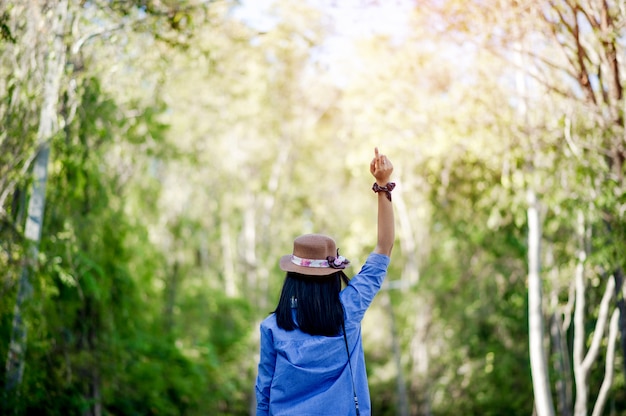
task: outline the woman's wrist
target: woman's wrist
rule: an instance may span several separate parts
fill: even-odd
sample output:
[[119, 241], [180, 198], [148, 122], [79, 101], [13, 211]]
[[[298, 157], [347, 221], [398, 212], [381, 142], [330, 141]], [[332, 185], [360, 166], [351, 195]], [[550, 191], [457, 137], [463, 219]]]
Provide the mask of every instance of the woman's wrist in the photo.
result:
[[377, 181], [373, 184], [372, 188], [373, 192], [378, 193], [385, 195], [388, 200], [392, 201], [391, 193], [395, 187], [396, 184], [393, 182], [387, 182], [383, 185], [379, 184], [381, 183]]

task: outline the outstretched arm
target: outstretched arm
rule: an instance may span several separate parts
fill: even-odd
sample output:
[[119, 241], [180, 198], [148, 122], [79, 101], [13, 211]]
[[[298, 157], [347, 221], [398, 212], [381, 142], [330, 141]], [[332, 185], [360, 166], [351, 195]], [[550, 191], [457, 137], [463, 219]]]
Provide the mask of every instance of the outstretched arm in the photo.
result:
[[[377, 244], [374, 252], [390, 256], [395, 238], [395, 227], [393, 207], [391, 200], [385, 192], [377, 192], [378, 206], [378, 231]], [[393, 170], [393, 166], [390, 160], [384, 155], [379, 153], [378, 148], [375, 148], [375, 156], [370, 164], [370, 171], [376, 180], [376, 183], [381, 187], [387, 186], [390, 181]]]

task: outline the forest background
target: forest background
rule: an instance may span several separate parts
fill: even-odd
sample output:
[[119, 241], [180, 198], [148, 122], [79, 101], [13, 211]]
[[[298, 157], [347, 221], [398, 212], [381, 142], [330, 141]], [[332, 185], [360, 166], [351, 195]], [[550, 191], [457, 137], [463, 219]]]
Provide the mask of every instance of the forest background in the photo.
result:
[[375, 207], [368, 167], [375, 145], [395, 163], [397, 240], [387, 281], [364, 320], [363, 333], [374, 415], [626, 415], [626, 315], [624, 279], [626, 230], [624, 95], [626, 8], [620, 0], [568, 0], [280, 1], [180, 0], [0, 0], [0, 358], [0, 413], [66, 415], [244, 415], [253, 413], [259, 323], [276, 304], [283, 277], [276, 260], [291, 250], [294, 236], [312, 231], [332, 234], [356, 268], [375, 244]]

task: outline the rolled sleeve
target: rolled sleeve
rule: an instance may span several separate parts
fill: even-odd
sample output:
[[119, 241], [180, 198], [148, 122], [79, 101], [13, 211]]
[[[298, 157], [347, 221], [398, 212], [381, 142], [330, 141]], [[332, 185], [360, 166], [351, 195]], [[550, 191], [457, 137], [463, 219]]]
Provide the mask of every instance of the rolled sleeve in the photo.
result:
[[341, 296], [347, 316], [347, 320], [353, 324], [360, 323], [366, 311], [381, 287], [387, 273], [387, 269], [391, 259], [386, 255], [375, 253], [371, 253], [368, 257], [360, 272], [351, 279], [349, 285], [342, 291]]

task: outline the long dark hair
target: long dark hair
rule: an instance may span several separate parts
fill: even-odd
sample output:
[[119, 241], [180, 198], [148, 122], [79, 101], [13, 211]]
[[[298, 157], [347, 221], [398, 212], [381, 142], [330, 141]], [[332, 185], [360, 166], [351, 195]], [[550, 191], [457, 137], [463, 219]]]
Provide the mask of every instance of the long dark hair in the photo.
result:
[[[343, 282], [347, 285], [349, 281], [343, 270], [327, 276], [309, 276], [293, 272], [287, 272], [278, 304], [275, 313], [278, 326], [284, 330], [291, 331], [297, 328], [306, 333], [313, 335], [335, 336], [339, 334], [344, 320], [344, 311], [339, 296]], [[292, 313], [292, 308], [295, 308], [295, 323]]]

